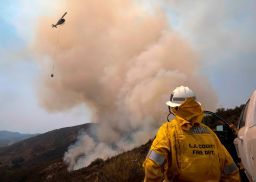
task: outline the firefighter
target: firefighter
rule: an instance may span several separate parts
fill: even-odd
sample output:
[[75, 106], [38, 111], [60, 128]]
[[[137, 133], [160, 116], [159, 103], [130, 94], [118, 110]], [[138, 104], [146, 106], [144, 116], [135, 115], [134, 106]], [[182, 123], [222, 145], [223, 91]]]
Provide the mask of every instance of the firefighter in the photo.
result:
[[208, 127], [201, 122], [203, 117], [203, 111], [200, 103], [196, 99], [194, 92], [189, 87], [180, 86], [175, 89], [171, 95], [170, 101], [166, 102], [169, 108], [169, 111], [176, 117], [170, 122], [164, 123], [159, 129], [148, 154], [143, 164], [145, 171], [145, 182], [180, 181], [198, 182], [199, 181], [231, 181], [233, 182], [240, 181], [239, 170], [227, 150], [221, 143], [215, 133]]

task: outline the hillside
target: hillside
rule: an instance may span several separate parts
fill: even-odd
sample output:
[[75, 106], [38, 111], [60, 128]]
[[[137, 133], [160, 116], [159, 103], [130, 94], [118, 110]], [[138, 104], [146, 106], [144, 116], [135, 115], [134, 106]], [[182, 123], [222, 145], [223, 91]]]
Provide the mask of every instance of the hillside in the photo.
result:
[[[151, 144], [151, 140], [143, 145], [130, 151], [120, 154], [105, 161], [98, 159], [93, 162], [87, 167], [76, 171], [70, 172], [67, 171], [67, 167], [63, 162], [62, 157], [68, 146], [75, 141], [79, 129], [84, 128], [86, 131], [89, 127], [93, 127], [96, 125], [88, 124], [84, 125], [61, 129], [49, 132], [18, 143], [10, 147], [5, 148], [5, 150], [0, 150], [0, 160], [2, 163], [2, 167], [0, 167], [0, 181], [13, 181], [11, 182], [20, 181], [30, 181], [34, 182], [47, 181], [61, 182], [65, 181], [80, 182], [89, 181], [94, 182], [131, 181], [135, 182], [139, 181], [143, 181], [144, 174], [142, 165]], [[222, 112], [222, 117], [227, 120], [235, 123], [235, 122], [239, 117], [242, 107], [242, 106], [235, 108], [235, 112], [231, 109], [227, 110], [223, 109], [217, 110]], [[19, 161], [19, 156], [22, 156], [24, 160]], [[4, 166], [9, 163], [9, 167]], [[231, 115], [226, 113], [233, 113]], [[12, 161], [11, 163], [7, 161]]]
[[245, 105], [243, 104], [241, 105], [236, 107], [232, 109], [228, 108], [230, 109], [221, 108], [217, 109], [216, 114], [220, 115], [221, 117], [230, 122], [234, 124], [235, 125], [237, 125], [237, 122], [239, 118], [240, 114], [242, 110]]
[[61, 158], [41, 165], [35, 166], [31, 168], [16, 168], [14, 171], [14, 168], [0, 168], [0, 181], [16, 181], [43, 182], [47, 181], [62, 182], [86, 182], [84, 181], [93, 182], [115, 182], [119, 181], [120, 182], [125, 181], [140, 182], [143, 180], [144, 176], [142, 165], [151, 144], [151, 141], [146, 143], [146, 144], [127, 152], [121, 154], [111, 158], [105, 161], [98, 159], [93, 162], [87, 167], [76, 171], [70, 172], [67, 171], [67, 166], [63, 162]]
[[15, 132], [8, 131], [2, 130], [0, 132], [0, 147], [3, 147], [11, 145], [22, 140], [23, 140], [27, 139], [36, 135], [37, 134], [26, 134]]
[[92, 127], [96, 124], [89, 123], [87, 124], [81, 125], [73, 127], [69, 127], [55, 130], [30, 138], [14, 144], [8, 147], [0, 148], [0, 162], [2, 166], [8, 166], [15, 167], [24, 166], [28, 166], [40, 164], [56, 159], [62, 158], [64, 153], [67, 149], [70, 144], [76, 141], [77, 136], [79, 131], [83, 130], [86, 131], [91, 127]]

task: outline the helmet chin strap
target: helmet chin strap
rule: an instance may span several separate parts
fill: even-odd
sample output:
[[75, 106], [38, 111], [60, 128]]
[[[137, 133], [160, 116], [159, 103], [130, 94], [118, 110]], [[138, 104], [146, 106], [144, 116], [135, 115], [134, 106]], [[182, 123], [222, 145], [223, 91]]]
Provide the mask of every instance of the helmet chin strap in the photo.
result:
[[[167, 121], [170, 122], [169, 117], [169, 116], [173, 114], [174, 115], [172, 111], [170, 106], [168, 106], [169, 114], [167, 116]], [[178, 110], [178, 109], [177, 105], [174, 109], [177, 110]]]
[[170, 122], [169, 120], [169, 116], [173, 113], [169, 112], [169, 114], [167, 116], [167, 121]]
[[[167, 120], [169, 123], [169, 116], [173, 113], [171, 111], [171, 107], [169, 106], [168, 105], [169, 114], [167, 116]], [[170, 102], [172, 100], [173, 96], [173, 94], [171, 94], [170, 97]]]

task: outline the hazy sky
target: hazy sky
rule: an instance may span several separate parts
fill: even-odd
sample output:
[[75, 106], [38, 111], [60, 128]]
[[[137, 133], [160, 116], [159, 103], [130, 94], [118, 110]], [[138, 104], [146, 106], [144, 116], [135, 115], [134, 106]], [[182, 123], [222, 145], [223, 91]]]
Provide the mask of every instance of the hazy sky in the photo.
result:
[[[218, 97], [219, 107], [226, 107], [231, 108], [239, 105], [245, 103], [249, 96], [256, 87], [255, 71], [256, 69], [256, 38], [255, 34], [256, 22], [256, 2], [247, 0], [243, 1], [235, 0], [220, 1], [212, 0], [185, 1], [165, 0], [161, 1], [151, 0], [137, 1], [149, 12], [156, 6], [160, 6], [168, 18], [171, 29], [179, 33], [187, 40], [198, 55], [201, 62], [200, 74], [209, 80]], [[60, 0], [56, 1], [46, 0], [42, 1], [36, 0], [24, 0], [14, 1], [0, 0], [0, 102], [1, 106], [0, 117], [0, 130], [8, 130], [33, 133], [49, 131], [53, 129], [85, 123], [90, 121], [91, 115], [89, 108], [85, 105], [81, 105], [75, 108], [55, 113], [50, 113], [40, 106], [37, 95], [42, 74], [42, 70], [33, 51], [33, 44], [38, 25], [42, 17], [51, 17], [54, 23], [59, 16], [69, 8]], [[68, 24], [68, 13], [66, 19]]]

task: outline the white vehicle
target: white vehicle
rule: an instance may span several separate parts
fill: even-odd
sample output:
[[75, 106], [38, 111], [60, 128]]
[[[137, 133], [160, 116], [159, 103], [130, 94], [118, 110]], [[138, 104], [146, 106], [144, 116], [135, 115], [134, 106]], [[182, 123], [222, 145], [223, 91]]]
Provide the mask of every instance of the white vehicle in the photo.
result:
[[256, 182], [256, 90], [255, 90], [248, 101], [247, 102], [241, 114], [240, 118], [238, 122], [238, 132], [237, 137], [234, 141], [236, 148], [238, 156], [241, 160], [243, 168], [244, 167], [246, 175], [250, 181]]

